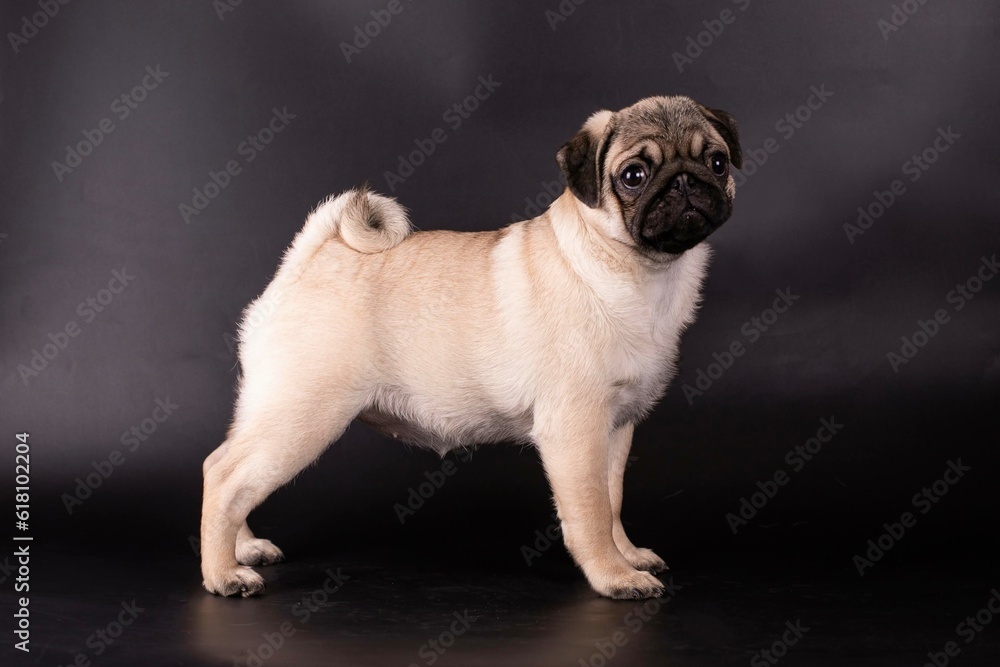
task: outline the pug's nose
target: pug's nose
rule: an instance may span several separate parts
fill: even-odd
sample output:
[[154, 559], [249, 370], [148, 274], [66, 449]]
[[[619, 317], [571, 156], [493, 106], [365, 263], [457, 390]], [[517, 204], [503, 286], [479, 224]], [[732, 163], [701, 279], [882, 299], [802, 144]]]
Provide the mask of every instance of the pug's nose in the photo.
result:
[[674, 177], [672, 184], [672, 188], [678, 190], [683, 194], [687, 196], [691, 194], [691, 190], [690, 175], [687, 173], [681, 173]]

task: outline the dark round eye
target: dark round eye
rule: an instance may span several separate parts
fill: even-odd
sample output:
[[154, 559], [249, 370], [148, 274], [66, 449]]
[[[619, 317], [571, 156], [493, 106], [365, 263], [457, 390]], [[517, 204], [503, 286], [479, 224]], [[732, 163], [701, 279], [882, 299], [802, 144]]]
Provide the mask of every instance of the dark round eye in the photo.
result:
[[644, 167], [639, 164], [630, 164], [621, 172], [621, 182], [628, 188], [632, 189], [637, 188], [643, 184], [646, 178], [646, 172]]
[[728, 168], [728, 160], [726, 155], [721, 152], [717, 152], [711, 155], [709, 162], [710, 167], [714, 174], [720, 177], [726, 175]]

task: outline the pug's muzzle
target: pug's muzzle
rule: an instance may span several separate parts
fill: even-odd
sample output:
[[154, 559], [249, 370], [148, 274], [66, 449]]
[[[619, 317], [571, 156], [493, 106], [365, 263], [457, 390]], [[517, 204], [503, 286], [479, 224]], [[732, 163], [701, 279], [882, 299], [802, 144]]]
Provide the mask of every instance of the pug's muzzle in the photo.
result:
[[684, 165], [676, 169], [663, 169], [653, 179], [637, 203], [634, 225], [630, 225], [635, 243], [659, 252], [681, 253], [691, 249], [718, 229], [731, 216], [732, 208], [730, 199], [715, 177], [684, 170]]

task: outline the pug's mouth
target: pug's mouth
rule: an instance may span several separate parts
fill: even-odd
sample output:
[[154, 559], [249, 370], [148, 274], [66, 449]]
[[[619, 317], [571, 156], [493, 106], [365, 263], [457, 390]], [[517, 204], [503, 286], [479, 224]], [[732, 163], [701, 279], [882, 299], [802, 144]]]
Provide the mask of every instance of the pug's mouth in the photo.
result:
[[724, 221], [724, 217], [720, 218], [715, 211], [688, 198], [683, 204], [675, 202], [673, 207], [676, 212], [670, 213], [671, 204], [665, 198], [655, 206], [641, 227], [638, 240], [644, 247], [655, 251], [677, 254], [692, 248], [712, 234]]

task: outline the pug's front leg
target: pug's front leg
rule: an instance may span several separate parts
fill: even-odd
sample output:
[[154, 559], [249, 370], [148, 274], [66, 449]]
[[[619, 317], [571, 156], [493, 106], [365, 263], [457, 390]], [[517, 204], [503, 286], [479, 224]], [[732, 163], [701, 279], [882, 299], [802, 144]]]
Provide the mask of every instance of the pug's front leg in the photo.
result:
[[606, 413], [592, 405], [576, 404], [575, 408], [554, 414], [541, 415], [536, 412], [535, 442], [538, 447], [554, 496], [565, 545], [595, 591], [604, 596], [617, 599], [641, 599], [662, 596], [664, 585], [651, 574], [634, 568], [617, 548], [613, 535], [613, 519], [612, 504], [609, 492], [608, 461], [610, 438]]
[[650, 549], [636, 547], [627, 536], [620, 518], [622, 506], [624, 473], [628, 462], [628, 455], [631, 448], [634, 424], [627, 424], [616, 430], [610, 437], [610, 448], [608, 457], [609, 479], [609, 490], [611, 502], [613, 527], [612, 532], [615, 543], [619, 550], [636, 569], [657, 573], [669, 569], [663, 559]]

